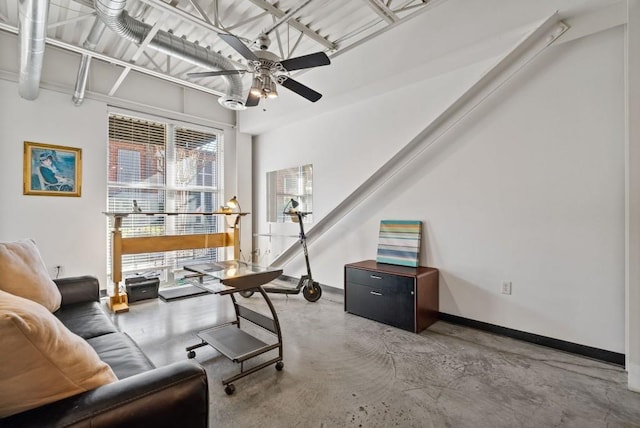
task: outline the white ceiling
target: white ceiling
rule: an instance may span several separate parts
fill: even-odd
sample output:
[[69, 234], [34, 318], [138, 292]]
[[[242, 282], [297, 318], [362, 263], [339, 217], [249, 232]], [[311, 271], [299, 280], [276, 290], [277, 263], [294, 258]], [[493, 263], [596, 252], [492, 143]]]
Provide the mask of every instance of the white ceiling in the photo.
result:
[[[276, 27], [271, 33], [271, 50], [283, 59], [321, 51], [333, 57], [370, 38], [384, 28], [401, 24], [403, 20], [442, 0], [312, 0], [289, 19]], [[263, 30], [271, 29], [286, 12], [304, 2], [293, 0], [174, 0], [167, 2], [160, 0], [127, 0], [125, 10], [135, 19], [193, 42], [229, 57], [241, 69], [246, 60], [216, 35], [220, 32], [229, 32], [244, 39], [248, 43], [255, 41]], [[141, 67], [201, 86], [214, 92], [225, 93], [225, 80], [218, 77], [191, 79], [185, 73], [206, 70], [151, 49], [138, 52], [139, 47], [107, 29], [93, 52], [101, 54], [99, 58], [132, 62]], [[58, 42], [58, 46], [76, 47], [81, 50], [96, 16], [92, 0], [51, 0], [49, 8], [47, 36], [49, 43]], [[14, 0], [0, 0], [0, 29], [18, 31], [18, 2]], [[112, 88], [114, 94], [118, 88]]]

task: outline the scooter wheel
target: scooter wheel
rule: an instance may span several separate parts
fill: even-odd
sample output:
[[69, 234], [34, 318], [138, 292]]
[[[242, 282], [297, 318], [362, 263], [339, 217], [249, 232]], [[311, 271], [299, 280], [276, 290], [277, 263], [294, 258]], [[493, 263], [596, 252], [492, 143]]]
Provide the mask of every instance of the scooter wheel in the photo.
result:
[[320, 299], [322, 294], [322, 290], [317, 282], [314, 281], [310, 286], [308, 285], [303, 288], [302, 292], [305, 299], [310, 302], [315, 302]]
[[254, 291], [246, 290], [242, 291], [239, 292], [239, 293], [242, 297], [246, 298], [250, 298], [254, 293]]

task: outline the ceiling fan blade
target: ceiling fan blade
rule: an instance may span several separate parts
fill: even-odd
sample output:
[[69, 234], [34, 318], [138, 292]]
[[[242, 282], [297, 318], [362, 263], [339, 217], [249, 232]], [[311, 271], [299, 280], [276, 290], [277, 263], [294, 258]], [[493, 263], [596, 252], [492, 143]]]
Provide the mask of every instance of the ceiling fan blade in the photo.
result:
[[219, 33], [219, 37], [225, 41], [229, 45], [245, 58], [252, 61], [259, 61], [259, 59], [240, 39], [233, 35], [229, 34]]
[[257, 106], [259, 102], [260, 98], [260, 96], [255, 95], [251, 92], [249, 92], [249, 94], [245, 103], [245, 104], [246, 107], [250, 107]]
[[302, 84], [290, 78], [288, 78], [282, 82], [282, 86], [298, 94], [312, 102], [318, 101], [322, 96], [321, 94]]
[[284, 68], [288, 71], [303, 69], [326, 65], [330, 65], [330, 60], [328, 56], [323, 52], [317, 52], [312, 54], [287, 59], [280, 62]]
[[200, 72], [188, 73], [187, 74], [188, 77], [208, 77], [215, 76], [230, 75], [243, 74], [248, 71], [246, 70], [223, 70], [221, 71]]

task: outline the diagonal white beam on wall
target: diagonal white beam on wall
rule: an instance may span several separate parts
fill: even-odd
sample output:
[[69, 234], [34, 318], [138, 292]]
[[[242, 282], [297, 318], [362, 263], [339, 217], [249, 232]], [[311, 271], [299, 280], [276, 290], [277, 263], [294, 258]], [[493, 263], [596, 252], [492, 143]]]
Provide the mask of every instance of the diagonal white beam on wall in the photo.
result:
[[[525, 67], [568, 29], [567, 25], [560, 21], [557, 12], [541, 22], [463, 93], [459, 98], [454, 101], [435, 119], [386, 163], [309, 230], [306, 234], [308, 244], [315, 241], [381, 187], [395, 177], [400, 171], [410, 167], [413, 160], [454, 127], [508, 81], [512, 76]], [[284, 251], [272, 262], [272, 266], [281, 267], [299, 255], [298, 243], [294, 243]]]

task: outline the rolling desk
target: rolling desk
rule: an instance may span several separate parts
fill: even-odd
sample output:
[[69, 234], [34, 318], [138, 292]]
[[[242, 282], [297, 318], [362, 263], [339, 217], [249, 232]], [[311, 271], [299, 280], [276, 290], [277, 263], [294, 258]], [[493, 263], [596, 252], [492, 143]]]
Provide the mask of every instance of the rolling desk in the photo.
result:
[[[240, 373], [222, 380], [226, 394], [231, 395], [235, 390], [233, 382], [250, 374], [274, 364], [277, 371], [281, 371], [284, 367], [283, 356], [282, 336], [279, 321], [273, 304], [261, 286], [275, 279], [282, 274], [282, 270], [266, 268], [239, 261], [229, 261], [187, 266], [183, 268], [216, 278], [226, 287], [212, 291], [217, 294], [230, 296], [235, 310], [235, 319], [198, 332], [197, 335], [202, 342], [186, 348], [188, 359], [196, 356], [194, 349], [209, 345], [234, 362], [240, 364]], [[245, 290], [258, 291], [266, 301], [272, 318], [240, 305], [234, 294]], [[266, 343], [242, 329], [243, 319], [273, 334], [277, 339], [275, 343]], [[245, 362], [255, 357], [276, 349], [279, 355], [249, 368], [245, 368]]]

